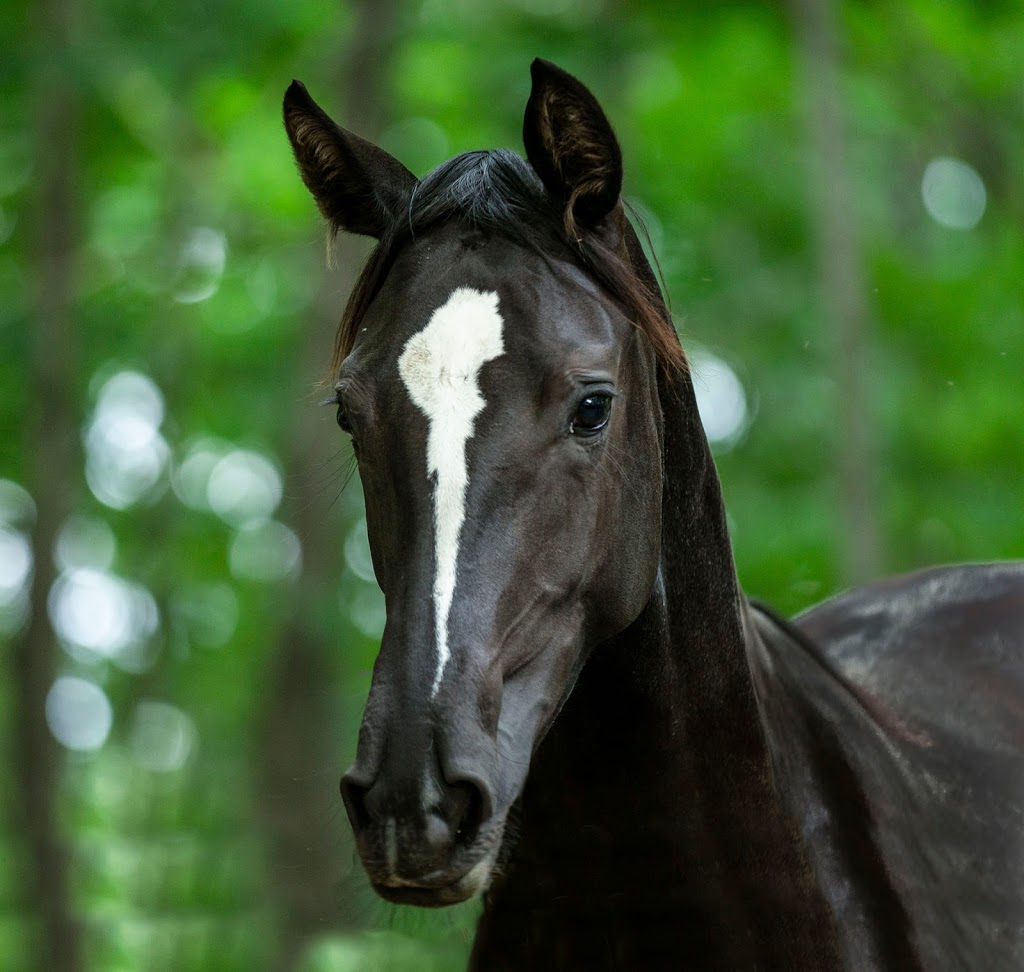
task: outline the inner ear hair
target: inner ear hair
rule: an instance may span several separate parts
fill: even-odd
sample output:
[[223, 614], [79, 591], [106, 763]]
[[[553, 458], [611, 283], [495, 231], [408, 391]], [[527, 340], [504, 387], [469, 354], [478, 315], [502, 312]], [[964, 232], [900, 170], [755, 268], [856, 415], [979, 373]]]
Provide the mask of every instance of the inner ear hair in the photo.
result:
[[613, 210], [619, 198], [622, 181], [621, 151], [610, 124], [596, 99], [582, 83], [556, 66], [538, 59], [532, 64], [533, 87], [524, 118], [524, 143], [529, 161], [548, 190], [563, 202], [566, 232], [573, 238], [578, 238], [580, 225], [591, 229]]
[[350, 188], [344, 185], [343, 172], [344, 160], [339, 149], [339, 144], [316, 118], [303, 114], [295, 113], [286, 116], [286, 126], [303, 181], [313, 196], [324, 218], [336, 229], [342, 225], [343, 215], [336, 206], [338, 198], [349, 194]]
[[303, 180], [333, 231], [343, 230], [380, 238], [391, 221], [398, 216], [408, 192], [416, 182], [415, 177], [394, 157], [366, 140], [338, 126], [311, 97], [300, 82], [294, 80], [285, 95], [283, 109], [285, 127]]

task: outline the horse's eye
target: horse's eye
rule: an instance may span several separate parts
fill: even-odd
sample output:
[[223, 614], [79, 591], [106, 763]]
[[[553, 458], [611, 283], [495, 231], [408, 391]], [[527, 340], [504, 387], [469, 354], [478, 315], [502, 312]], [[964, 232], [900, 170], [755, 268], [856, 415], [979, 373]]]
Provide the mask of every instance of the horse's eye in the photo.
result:
[[612, 400], [610, 395], [604, 394], [591, 394], [584, 398], [578, 405], [570, 425], [571, 434], [592, 435], [598, 432], [607, 424], [610, 414]]
[[339, 426], [345, 433], [350, 434], [352, 431], [347, 414], [343, 405], [339, 404], [337, 412], [337, 422]]

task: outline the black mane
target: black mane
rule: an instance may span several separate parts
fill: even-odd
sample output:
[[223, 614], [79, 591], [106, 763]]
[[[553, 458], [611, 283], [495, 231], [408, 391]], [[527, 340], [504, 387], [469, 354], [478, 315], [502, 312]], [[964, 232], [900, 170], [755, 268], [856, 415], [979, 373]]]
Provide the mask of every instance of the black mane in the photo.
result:
[[516, 153], [507, 149], [468, 151], [442, 163], [415, 185], [410, 194], [406, 230], [412, 237], [438, 223], [460, 217], [478, 228], [506, 233], [519, 242], [530, 244], [534, 237], [525, 230], [545, 230], [560, 243], [568, 243], [557, 231], [561, 223], [561, 214], [528, 163]]
[[609, 217], [605, 233], [592, 233], [573, 239], [567, 230], [562, 209], [546, 190], [529, 163], [510, 149], [469, 151], [445, 161], [412, 186], [401, 218], [391, 221], [357, 280], [339, 326], [328, 378], [331, 382], [352, 347], [362, 319], [403, 247], [444, 222], [459, 221], [471, 229], [502, 235], [517, 244], [551, 258], [574, 263], [589, 273], [622, 308], [629, 320], [649, 337], [662, 363], [669, 368], [685, 368], [685, 358], [655, 278], [644, 256], [637, 234], [620, 206]]

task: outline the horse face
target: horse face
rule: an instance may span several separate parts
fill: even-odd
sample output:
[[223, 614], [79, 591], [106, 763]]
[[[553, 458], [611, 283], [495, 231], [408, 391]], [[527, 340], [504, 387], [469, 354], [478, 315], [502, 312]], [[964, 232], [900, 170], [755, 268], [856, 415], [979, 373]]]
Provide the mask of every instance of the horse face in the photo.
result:
[[[464, 899], [485, 888], [504, 833], [507, 812], [522, 790], [531, 759], [591, 651], [634, 621], [652, 594], [660, 550], [660, 422], [653, 351], [613, 301], [571, 260], [528, 245], [529, 233], [504, 234], [464, 218], [441, 221], [403, 243], [362, 318], [337, 382], [340, 422], [352, 433], [365, 495], [370, 548], [388, 612], [354, 764], [341, 786], [364, 865], [376, 890], [393, 901], [439, 906]], [[618, 149], [601, 111], [583, 86], [551, 66], [537, 65], [524, 134], [531, 163], [549, 195], [565, 202], [566, 225], [576, 232], [620, 233]], [[348, 200], [317, 201], [338, 225], [385, 236], [394, 211], [401, 211], [401, 166], [374, 158], [374, 148], [333, 127], [317, 143], [313, 124], [323, 121], [292, 88], [285, 102], [286, 122], [308, 186], [351, 185]], [[589, 188], [579, 190], [559, 168], [573, 161], [570, 142], [602, 170], [598, 175], [580, 164], [569, 174]], [[563, 110], [582, 131], [556, 152], [552, 143]], [[342, 174], [306, 171], [334, 158]], [[434, 186], [442, 197], [456, 187]]]
[[647, 602], [657, 568], [660, 506], [659, 448], [651, 354], [618, 309], [569, 264], [553, 265], [506, 241], [451, 227], [414, 243], [395, 265], [365, 319], [359, 340], [341, 370], [338, 401], [355, 439], [366, 503], [371, 552], [387, 606], [387, 620], [354, 766], [345, 778], [344, 795], [371, 878], [386, 897], [423, 902], [458, 900], [481, 887], [499, 844], [506, 813], [523, 785], [529, 761], [592, 647], [629, 625]]

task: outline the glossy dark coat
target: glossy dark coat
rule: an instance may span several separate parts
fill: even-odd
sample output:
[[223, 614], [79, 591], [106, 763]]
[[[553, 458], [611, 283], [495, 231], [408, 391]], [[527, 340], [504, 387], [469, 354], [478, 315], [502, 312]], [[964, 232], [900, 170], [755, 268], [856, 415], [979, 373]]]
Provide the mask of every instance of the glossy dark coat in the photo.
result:
[[[285, 121], [303, 177], [333, 228], [370, 234], [380, 240], [343, 320], [336, 357], [339, 418], [356, 438], [373, 557], [389, 613], [356, 756], [342, 788], [363, 861], [375, 889], [392, 901], [438, 906], [484, 892], [485, 906], [470, 964], [479, 970], [915, 970], [1024, 969], [1024, 566], [955, 566], [883, 582], [834, 599], [789, 623], [745, 599], [736, 580], [719, 485], [682, 356], [651, 271], [620, 203], [621, 156], [608, 122], [587, 89], [554, 66], [536, 61], [523, 131], [529, 166], [509, 153], [468, 153], [418, 181], [385, 152], [336, 127], [297, 83], [285, 95]], [[497, 293], [504, 318], [506, 352], [479, 373], [485, 401], [468, 448], [470, 479], [451, 626], [452, 659], [436, 698], [427, 691], [433, 672], [431, 485], [424, 466], [424, 423], [397, 379], [397, 355], [456, 286]], [[610, 422], [592, 441], [570, 434], [580, 399], [600, 386], [615, 391]]]

